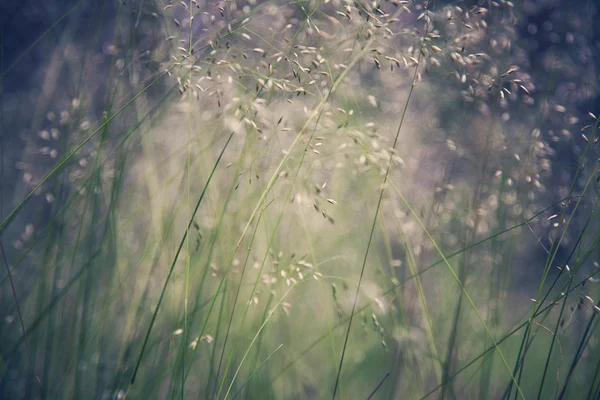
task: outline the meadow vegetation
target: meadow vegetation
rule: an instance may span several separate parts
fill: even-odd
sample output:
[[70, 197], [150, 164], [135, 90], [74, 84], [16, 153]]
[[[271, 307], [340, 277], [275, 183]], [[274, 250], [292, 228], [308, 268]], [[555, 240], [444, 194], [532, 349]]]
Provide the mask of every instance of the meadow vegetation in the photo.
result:
[[[600, 399], [599, 286], [600, 250], [597, 56], [600, 46], [593, 22], [599, 11], [592, 1], [299, 0], [133, 1], [80, 0], [54, 11], [34, 39], [0, 61], [0, 107], [2, 170], [0, 193], [1, 295], [0, 398], [144, 399], [149, 398], [263, 399], [522, 398]], [[14, 47], [23, 30], [2, 30], [2, 48]], [[52, 5], [27, 5], [29, 16], [43, 14]]]

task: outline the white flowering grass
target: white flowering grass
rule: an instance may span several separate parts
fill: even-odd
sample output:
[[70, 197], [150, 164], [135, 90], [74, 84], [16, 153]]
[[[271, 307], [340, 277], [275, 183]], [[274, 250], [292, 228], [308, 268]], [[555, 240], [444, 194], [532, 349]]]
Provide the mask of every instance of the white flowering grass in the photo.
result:
[[[31, 75], [32, 94], [2, 92], [3, 127], [19, 127], [25, 150], [17, 156], [7, 150], [14, 140], [3, 134], [3, 181], [20, 180], [2, 193], [3, 309], [0, 398], [429, 398], [541, 398], [597, 395], [598, 229], [597, 117], [579, 110], [596, 89], [578, 77], [594, 74], [584, 55], [590, 50], [582, 14], [572, 10], [571, 26], [543, 25], [548, 38], [566, 29], [565, 43], [578, 46], [579, 66], [564, 54], [550, 54], [544, 64], [557, 79], [546, 78], [528, 58], [531, 42], [520, 32], [525, 14], [542, 13], [541, 1], [518, 5], [505, 1], [474, 5], [395, 0], [376, 3], [327, 1], [285, 2], [124, 2], [105, 5], [81, 2], [2, 71], [3, 83], [33, 54], [53, 49]], [[33, 108], [33, 119], [20, 114], [22, 107]], [[585, 88], [585, 100], [572, 91]], [[87, 25], [84, 37], [72, 34]]]

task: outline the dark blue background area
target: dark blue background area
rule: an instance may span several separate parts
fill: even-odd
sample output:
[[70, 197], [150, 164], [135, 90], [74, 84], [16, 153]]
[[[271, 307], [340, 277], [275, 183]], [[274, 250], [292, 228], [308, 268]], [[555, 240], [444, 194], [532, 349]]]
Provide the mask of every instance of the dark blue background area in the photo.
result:
[[[8, 0], [0, 5], [0, 27], [3, 36], [2, 51], [3, 60], [2, 70], [13, 64], [16, 59], [49, 28], [77, 2], [50, 2], [28, 0], [22, 1]], [[27, 74], [33, 70], [37, 64], [43, 60], [41, 56], [43, 49], [38, 46], [31, 51], [4, 77], [3, 82], [6, 91], [18, 90], [20, 85], [26, 80]], [[58, 36], [62, 29], [52, 29], [40, 44], [50, 45], [58, 40]], [[83, 17], [82, 12], [92, 2], [84, 2], [70, 17]], [[70, 19], [66, 18], [58, 24], [63, 26], [68, 23]]]

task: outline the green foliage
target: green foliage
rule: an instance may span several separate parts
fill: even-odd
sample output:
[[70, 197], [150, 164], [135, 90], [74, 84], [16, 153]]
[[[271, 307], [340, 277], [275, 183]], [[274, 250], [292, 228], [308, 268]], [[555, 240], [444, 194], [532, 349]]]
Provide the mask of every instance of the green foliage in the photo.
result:
[[[511, 2], [359, 1], [182, 1], [108, 2], [92, 0], [76, 3], [17, 57], [1, 62], [2, 152], [3, 161], [0, 223], [3, 263], [0, 369], [1, 398], [345, 398], [597, 398], [600, 389], [597, 307], [599, 270], [597, 116], [582, 110], [598, 92], [586, 78], [594, 76], [589, 16], [597, 12], [590, 3], [583, 10], [542, 1]], [[30, 71], [31, 88], [16, 89], [10, 81], [33, 53], [42, 61]], [[527, 19], [541, 18], [552, 4], [554, 12], [540, 27]], [[21, 132], [18, 138], [5, 134], [8, 128]], [[20, 140], [22, 151], [9, 151]]]

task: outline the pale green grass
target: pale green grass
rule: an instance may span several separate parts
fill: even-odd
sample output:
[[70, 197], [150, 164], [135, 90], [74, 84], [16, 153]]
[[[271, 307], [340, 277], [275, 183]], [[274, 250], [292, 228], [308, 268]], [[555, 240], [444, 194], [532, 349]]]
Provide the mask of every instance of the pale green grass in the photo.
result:
[[[49, 102], [40, 102], [33, 121], [12, 121], [13, 113], [2, 112], [2, 125], [27, 124], [20, 185], [11, 204], [2, 204], [0, 230], [5, 274], [1, 278], [3, 306], [0, 398], [357, 398], [595, 398], [600, 394], [597, 319], [599, 238], [597, 205], [598, 165], [595, 159], [598, 120], [586, 119], [585, 141], [574, 134], [564, 143], [542, 128], [557, 115], [576, 115], [577, 109], [565, 109], [548, 80], [543, 92], [535, 92], [537, 74], [519, 55], [526, 47], [514, 26], [524, 11], [503, 1], [487, 10], [457, 2], [447, 5], [425, 2], [346, 3], [334, 1], [211, 3], [153, 1], [106, 4], [89, 0], [77, 3], [1, 71], [3, 80], [41, 46], [55, 45], [58, 56], [70, 46], [70, 54], [55, 72], [62, 79]], [[552, 146], [571, 146], [579, 157], [575, 166], [551, 164], [570, 173], [566, 189], [545, 166]], [[14, 110], [11, 94], [3, 93], [2, 110]], [[84, 38], [70, 37], [79, 25], [86, 27]]]

